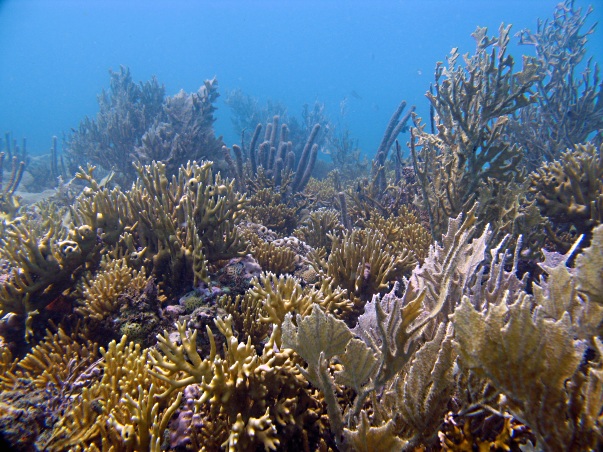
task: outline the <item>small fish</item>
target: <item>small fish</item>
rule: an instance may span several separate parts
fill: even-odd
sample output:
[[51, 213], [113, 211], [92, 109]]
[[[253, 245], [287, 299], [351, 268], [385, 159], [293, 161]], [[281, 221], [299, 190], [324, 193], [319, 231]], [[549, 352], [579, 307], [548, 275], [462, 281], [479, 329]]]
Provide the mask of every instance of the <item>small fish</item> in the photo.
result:
[[115, 173], [116, 172], [112, 171], [100, 181], [99, 185], [103, 188], [107, 187], [108, 185], [115, 175]]
[[353, 89], [350, 93], [350, 97], [351, 96], [356, 99], [361, 100], [362, 100], [362, 97], [354, 90]]

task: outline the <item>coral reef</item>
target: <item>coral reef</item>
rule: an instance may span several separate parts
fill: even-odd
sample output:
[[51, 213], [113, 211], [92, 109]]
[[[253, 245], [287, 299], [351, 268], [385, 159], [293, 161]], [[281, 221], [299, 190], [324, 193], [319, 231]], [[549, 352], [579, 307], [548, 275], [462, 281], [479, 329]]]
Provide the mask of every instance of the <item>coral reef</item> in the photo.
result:
[[279, 274], [291, 273], [295, 270], [296, 264], [296, 254], [291, 250], [282, 246], [278, 246], [273, 242], [265, 242], [258, 238], [256, 238], [251, 240], [251, 253], [260, 265], [262, 269]]
[[343, 225], [339, 222], [340, 215], [332, 209], [320, 208], [311, 212], [301, 225], [292, 234], [298, 237], [310, 246], [314, 248], [324, 248], [330, 253], [332, 242], [328, 235], [336, 235], [343, 231]]
[[[601, 411], [601, 360], [603, 349], [598, 328], [601, 321], [600, 286], [592, 294], [579, 290], [585, 287], [577, 282], [584, 279], [594, 282], [592, 268], [598, 268], [603, 245], [603, 227], [599, 226], [594, 230], [593, 245], [579, 256], [581, 264], [573, 275], [566, 267], [570, 255], [565, 255], [553, 265], [544, 267], [550, 278], [535, 295], [534, 300], [524, 291], [509, 291], [497, 302], [478, 311], [466, 296], [454, 314], [457, 342], [464, 364], [486, 378], [506, 396], [505, 406], [532, 429], [540, 445], [547, 449], [586, 450], [600, 446], [602, 438], [599, 416]], [[593, 348], [595, 356], [583, 364], [583, 353], [588, 344], [579, 337], [587, 338]], [[565, 287], [560, 285], [557, 278], [560, 274], [565, 276]], [[581, 273], [590, 267], [587, 274]], [[568, 285], [576, 290], [567, 290]]]
[[162, 161], [166, 166], [168, 175], [176, 174], [180, 165], [188, 161], [215, 160], [216, 165], [223, 144], [220, 138], [215, 137], [213, 130], [215, 103], [218, 97], [218, 83], [215, 78], [204, 82], [203, 86], [195, 93], [188, 94], [182, 91], [171, 97], [166, 98], [160, 115], [156, 118], [154, 123], [144, 134], [141, 139], [141, 145], [136, 148], [135, 152], [140, 162], [148, 165], [153, 161]]
[[[230, 153], [212, 133], [216, 80], [207, 81], [199, 92], [167, 98], [156, 80], [135, 86], [126, 68], [112, 75], [111, 92], [101, 95], [98, 119], [85, 121], [70, 139], [70, 163], [83, 163], [72, 181], [59, 180], [56, 196], [33, 206], [20, 206], [15, 192], [22, 169], [14, 157], [7, 188], [0, 187], [3, 217], [0, 227], [0, 439], [19, 450], [79, 451], [290, 450], [316, 451], [433, 450], [597, 450], [603, 449], [603, 281], [602, 166], [599, 122], [600, 92], [595, 65], [588, 63], [582, 84], [572, 78], [591, 30], [580, 32], [586, 18], [569, 0], [557, 7], [553, 21], [540, 24], [537, 33], [521, 32], [520, 41], [536, 45], [537, 57], [524, 58], [523, 70], [517, 72], [510, 54], [510, 28], [502, 25], [494, 39], [481, 27], [474, 34], [478, 49], [461, 63], [454, 49], [446, 66], [436, 65], [435, 84], [428, 96], [432, 109], [432, 133], [402, 102], [389, 123], [369, 173], [348, 174], [358, 161], [343, 164], [322, 180], [310, 178], [318, 149], [333, 137], [321, 105], [305, 108], [302, 125], [275, 115], [261, 140], [261, 126]], [[569, 113], [554, 131], [548, 126], [568, 97], [577, 101], [569, 109], [589, 118], [581, 130]], [[519, 164], [530, 149], [540, 111], [550, 153], [535, 148], [535, 158]], [[397, 140], [412, 115], [409, 164]], [[221, 176], [221, 162], [180, 160], [214, 156], [219, 149], [232, 179]], [[336, 158], [356, 154], [350, 137], [344, 135]], [[554, 53], [573, 60], [563, 68]], [[94, 160], [106, 171], [96, 180]], [[250, 100], [245, 111], [258, 110]]]
[[249, 338], [246, 343], [240, 343], [232, 333], [232, 317], [215, 320], [219, 330], [226, 338], [225, 357], [218, 355], [212, 333], [208, 330], [212, 346], [209, 357], [202, 359], [197, 352], [195, 345], [197, 332], [187, 335], [187, 324], [178, 324], [181, 345], [173, 344], [166, 335], [159, 338], [159, 351], [151, 351], [151, 358], [154, 368], [152, 375], [166, 382], [170, 387], [160, 395], [160, 399], [169, 398], [174, 391], [194, 384], [198, 386], [199, 395], [193, 403], [200, 409], [206, 411], [210, 422], [225, 422], [227, 427], [223, 432], [222, 438], [213, 438], [217, 442], [223, 440], [221, 447], [230, 450], [249, 450], [261, 446], [268, 450], [276, 450], [278, 446], [285, 447], [286, 435], [290, 435], [303, 428], [311, 429], [310, 423], [314, 424], [313, 429], [318, 428], [319, 409], [318, 404], [307, 390], [305, 382], [300, 377], [290, 351], [275, 351], [273, 340], [269, 340], [261, 355], [257, 354]]
[[300, 207], [287, 205], [282, 194], [270, 188], [263, 188], [254, 193], [249, 199], [248, 205], [245, 211], [247, 221], [259, 223], [276, 232], [286, 234], [292, 231], [295, 227], [297, 223], [297, 212]]
[[6, 157], [5, 152], [0, 152], [0, 218], [2, 223], [14, 219], [19, 209], [19, 205], [18, 196], [15, 195], [15, 192], [19, 186], [24, 171], [25, 163], [22, 159], [20, 162], [17, 154], [11, 158], [11, 171], [5, 187], [4, 184], [4, 161]]
[[95, 119], [85, 118], [80, 122], [78, 129], [71, 134], [64, 145], [65, 154], [70, 172], [74, 173], [78, 167], [91, 164], [107, 170], [115, 171], [119, 180], [127, 186], [136, 177], [131, 162], [135, 160], [134, 151], [145, 132], [153, 123], [156, 117], [160, 113], [165, 94], [165, 88], [154, 78], [144, 83], [135, 84], [128, 69], [122, 66], [118, 72], [110, 71], [110, 91], [103, 90], [98, 99], [99, 111]]
[[388, 289], [390, 284], [412, 268], [416, 262], [411, 252], [406, 249], [399, 253], [387, 242], [386, 237], [376, 230], [361, 230], [356, 229], [344, 233], [341, 237], [331, 236], [332, 241], [331, 252], [327, 259], [315, 259], [311, 264], [317, 271], [332, 279], [335, 284], [349, 291], [351, 295], [364, 302], [368, 300], [374, 293], [381, 293]]
[[548, 237], [563, 251], [567, 251], [572, 243], [560, 236], [563, 230], [555, 232], [555, 228], [563, 227], [566, 231], [569, 226], [576, 235], [583, 234], [588, 234], [593, 227], [603, 222], [603, 158], [601, 154], [600, 146], [596, 148], [591, 142], [584, 145], [577, 145], [572, 149], [562, 153], [559, 159], [543, 165], [530, 175], [530, 185], [529, 190], [542, 214], [553, 224], [546, 228]]
[[278, 190], [286, 201], [295, 194], [303, 191], [309, 180], [316, 161], [319, 146], [316, 142], [321, 126], [317, 123], [313, 126], [299, 155], [294, 152], [293, 142], [289, 140], [289, 127], [285, 124], [279, 125], [280, 120], [279, 116], [274, 116], [272, 123], [267, 123], [263, 141], [259, 143], [262, 126], [258, 123], [248, 148], [233, 145], [234, 161], [230, 155], [229, 150], [225, 147], [224, 152], [238, 185], [238, 189], [243, 192], [256, 192], [262, 189], [267, 188]]
[[525, 30], [520, 31], [520, 44], [533, 46], [538, 60], [545, 73], [544, 79], [535, 87], [539, 102], [524, 107], [515, 114], [509, 125], [510, 138], [530, 152], [525, 152], [525, 162], [531, 171], [539, 167], [543, 161], [552, 161], [558, 159], [563, 151], [591, 139], [595, 142], [600, 142], [603, 119], [602, 86], [600, 82], [598, 65], [589, 59], [584, 66], [583, 60], [588, 52], [586, 46], [589, 36], [595, 31], [595, 24], [584, 30], [592, 6], [584, 14], [581, 8], [575, 8], [573, 1], [567, 0], [558, 4], [554, 12], [552, 20], [539, 20], [536, 32]]
[[432, 234], [438, 239], [448, 218], [457, 216], [460, 212], [468, 210], [475, 200], [483, 182], [492, 177], [499, 185], [505, 185], [519, 176], [518, 162], [522, 159], [518, 147], [505, 138], [509, 115], [537, 100], [530, 91], [542, 77], [539, 64], [534, 58], [524, 57], [522, 71], [516, 72], [513, 58], [506, 52], [510, 41], [510, 27], [500, 26], [498, 37], [489, 38], [485, 28], [478, 28], [473, 34], [477, 47], [474, 55], [465, 57], [465, 68], [458, 65], [459, 51], [454, 48], [448, 59], [448, 68], [438, 63], [435, 76], [435, 92], [427, 94], [434, 110], [436, 131], [427, 134], [424, 125], [415, 116], [415, 127], [411, 129], [411, 148], [414, 169], [421, 188], [423, 207], [428, 213]]
[[155, 160], [162, 160], [167, 166], [169, 176], [175, 174], [180, 166], [189, 161], [206, 159], [219, 160], [222, 142], [214, 136], [213, 127], [215, 108], [213, 104], [218, 97], [216, 79], [206, 81], [197, 93], [188, 94], [181, 92], [174, 96], [165, 98], [165, 88], [154, 78], [144, 83], [134, 84], [129, 69], [121, 67], [119, 72], [111, 72], [110, 91], [103, 91], [99, 98], [99, 111], [95, 119], [85, 118], [67, 140], [64, 146], [69, 170], [73, 173], [79, 168], [91, 164], [107, 171], [114, 171], [114, 181], [127, 188], [136, 178], [136, 172], [131, 163], [149, 164]]

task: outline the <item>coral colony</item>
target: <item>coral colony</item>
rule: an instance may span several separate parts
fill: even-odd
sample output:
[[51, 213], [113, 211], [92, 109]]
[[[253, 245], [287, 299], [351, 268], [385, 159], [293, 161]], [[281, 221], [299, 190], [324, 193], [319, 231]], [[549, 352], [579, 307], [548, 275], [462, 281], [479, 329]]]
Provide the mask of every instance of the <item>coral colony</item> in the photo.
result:
[[[518, 35], [521, 44], [533, 46], [536, 54], [517, 63], [509, 53], [510, 27], [503, 25], [493, 37], [483, 27], [475, 30], [475, 53], [462, 57], [454, 49], [445, 64], [436, 65], [435, 78], [427, 97], [432, 112], [427, 122], [402, 102], [392, 118], [372, 162], [362, 161], [348, 133], [334, 137], [319, 109], [306, 110], [302, 123], [289, 123], [278, 113], [243, 133], [241, 143], [228, 148], [213, 130], [217, 80], [209, 80], [195, 93], [168, 97], [156, 79], [135, 85], [127, 68], [111, 74], [110, 91], [101, 93], [98, 116], [84, 119], [64, 143], [65, 152], [59, 157], [55, 139], [45, 172], [7, 134], [0, 159], [0, 429], [4, 443], [17, 450], [78, 451], [206, 451], [602, 450], [603, 438], [603, 93], [596, 64], [582, 60], [591, 30], [584, 30], [587, 15], [567, 1], [556, 8], [554, 18]], [[40, 188], [52, 188], [53, 196], [25, 206], [17, 189], [27, 173], [48, 175], [34, 179]], [[319, 176], [319, 149], [328, 149], [334, 164]], [[409, 131], [406, 147], [397, 140], [402, 131]]]

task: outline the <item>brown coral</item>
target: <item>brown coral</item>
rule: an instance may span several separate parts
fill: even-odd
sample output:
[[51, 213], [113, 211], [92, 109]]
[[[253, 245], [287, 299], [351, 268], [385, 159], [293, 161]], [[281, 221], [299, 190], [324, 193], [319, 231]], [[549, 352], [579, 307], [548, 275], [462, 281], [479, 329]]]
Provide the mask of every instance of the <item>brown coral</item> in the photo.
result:
[[414, 266], [413, 256], [408, 249], [398, 254], [379, 231], [369, 229], [365, 230], [355, 229], [345, 233], [342, 237], [332, 236], [332, 250], [326, 261], [322, 259], [313, 261], [312, 266], [318, 271], [333, 279], [333, 283], [345, 289], [352, 295], [366, 302], [374, 293], [382, 293], [397, 279]]
[[115, 310], [119, 309], [118, 298], [123, 292], [127, 290], [140, 291], [144, 288], [148, 281], [144, 267], [140, 271], [130, 268], [124, 258], [120, 259], [104, 259], [96, 275], [83, 283], [83, 296], [79, 301], [80, 307], [75, 310], [85, 317], [100, 320]]
[[266, 242], [260, 239], [256, 236], [251, 239], [251, 253], [260, 265], [264, 271], [272, 272], [279, 274], [291, 273], [295, 270], [297, 259], [297, 255], [290, 249], [286, 247], [276, 245], [274, 241], [270, 242]]
[[468, 210], [475, 200], [481, 185], [488, 177], [495, 178], [500, 185], [510, 182], [519, 175], [518, 161], [522, 158], [519, 148], [506, 140], [505, 134], [510, 114], [536, 100], [530, 93], [530, 89], [542, 78], [539, 65], [533, 58], [524, 57], [522, 71], [514, 71], [514, 60], [507, 52], [510, 39], [510, 26], [500, 25], [498, 37], [491, 38], [487, 36], [487, 29], [478, 27], [472, 35], [477, 43], [475, 55], [464, 57], [465, 67], [461, 67], [457, 64], [460, 54], [455, 47], [448, 59], [448, 68], [438, 62], [435, 75], [435, 93], [427, 93], [435, 114], [435, 131], [432, 125], [432, 133], [426, 133], [422, 124], [412, 129], [411, 148], [414, 169], [421, 188], [423, 205], [429, 216], [432, 233], [436, 239], [440, 236], [449, 217], [456, 217], [460, 212]]
[[[603, 157], [600, 150], [591, 143], [577, 145], [563, 153], [559, 159], [545, 164], [530, 175], [530, 192], [533, 196], [542, 214], [550, 219], [554, 226], [572, 226], [578, 234], [587, 233], [595, 226], [603, 222]], [[566, 251], [571, 244], [560, 240], [554, 230], [549, 227], [548, 234], [557, 245], [561, 245], [562, 251]]]
[[149, 372], [148, 352], [131, 342], [127, 344], [125, 335], [120, 342], [112, 341], [107, 349], [100, 349], [103, 359], [98, 362], [99, 374], [74, 399], [69, 410], [55, 427], [54, 433], [47, 446], [47, 450], [63, 450], [67, 448], [92, 447], [105, 449], [114, 448], [120, 450], [157, 450], [167, 424], [181, 400], [181, 394], [166, 399], [158, 400], [156, 396], [167, 388], [166, 384]]
[[316, 403], [304, 389], [305, 385], [292, 359], [292, 351], [275, 351], [273, 339], [269, 340], [261, 355], [257, 354], [250, 338], [244, 343], [239, 343], [232, 331], [232, 317], [215, 320], [219, 330], [227, 338], [223, 358], [218, 354], [212, 333], [207, 329], [212, 345], [209, 357], [203, 360], [197, 352], [195, 343], [197, 331], [188, 336], [186, 324], [178, 324], [181, 346], [171, 342], [166, 334], [159, 338], [159, 351], [151, 351], [151, 357], [154, 367], [153, 374], [170, 385], [161, 397], [167, 397], [174, 391], [197, 383], [201, 394], [194, 404], [207, 411], [209, 421], [225, 416], [228, 423], [228, 435], [223, 438], [222, 446], [231, 450], [238, 448], [249, 449], [263, 446], [267, 450], [274, 450], [279, 446], [283, 447], [290, 435], [299, 435], [304, 428], [311, 429], [309, 423], [318, 420], [315, 413]]

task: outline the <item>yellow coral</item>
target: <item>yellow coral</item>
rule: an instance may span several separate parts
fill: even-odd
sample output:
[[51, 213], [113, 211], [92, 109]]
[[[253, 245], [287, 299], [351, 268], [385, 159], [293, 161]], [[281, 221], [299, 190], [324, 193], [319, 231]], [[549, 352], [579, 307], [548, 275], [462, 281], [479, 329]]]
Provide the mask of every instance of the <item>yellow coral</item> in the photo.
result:
[[53, 384], [57, 389], [69, 384], [73, 384], [80, 375], [86, 373], [89, 367], [93, 365], [98, 356], [98, 345], [87, 341], [83, 335], [76, 333], [69, 335], [61, 328], [54, 334], [48, 331], [44, 340], [33, 348], [25, 357], [15, 363], [14, 371], [8, 374], [14, 378], [26, 378], [31, 380], [37, 388], [47, 388], [49, 384]]
[[249, 204], [246, 209], [246, 214], [249, 221], [260, 223], [268, 228], [281, 233], [287, 233], [295, 227], [297, 221], [295, 216], [298, 208], [289, 206], [283, 202], [283, 195], [270, 188], [263, 188], [255, 193], [250, 199]]
[[[600, 150], [591, 143], [583, 145], [578, 145], [562, 154], [559, 160], [546, 163], [530, 175], [530, 192], [535, 198], [536, 203], [542, 214], [557, 224], [571, 224], [580, 233], [588, 233], [592, 227], [603, 223], [603, 157]], [[548, 233], [555, 242], [560, 241], [553, 230], [549, 228]], [[564, 243], [564, 251], [568, 249], [571, 243]]]
[[332, 236], [332, 250], [327, 261], [322, 260], [312, 260], [311, 265], [318, 271], [332, 278], [333, 283], [345, 289], [352, 295], [364, 301], [368, 300], [374, 294], [383, 292], [395, 281], [414, 266], [414, 258], [408, 250], [398, 254], [379, 231], [373, 230], [359, 230], [355, 229], [346, 233], [342, 237]]
[[85, 269], [87, 264], [92, 265], [99, 259], [100, 247], [97, 243], [95, 231], [88, 226], [73, 227], [67, 233], [52, 226], [43, 237], [39, 238], [27, 227], [23, 225], [12, 224], [6, 234], [0, 238], [0, 257], [7, 259], [13, 266], [10, 278], [0, 286], [0, 313], [13, 312], [21, 316], [30, 315], [35, 311], [43, 309], [66, 289], [71, 288], [75, 279]]
[[295, 270], [297, 257], [295, 253], [288, 248], [282, 246], [278, 246], [273, 242], [265, 242], [256, 236], [251, 238], [252, 247], [251, 248], [251, 253], [261, 266], [263, 270], [273, 272], [279, 274], [290, 273]]
[[170, 385], [160, 397], [167, 397], [174, 392], [195, 382], [202, 393], [196, 403], [201, 411], [207, 409], [209, 422], [226, 414], [230, 431], [221, 446], [232, 450], [250, 450], [259, 446], [273, 450], [281, 441], [276, 425], [286, 425], [298, 433], [307, 414], [303, 407], [312, 400], [302, 389], [305, 385], [292, 359], [292, 351], [279, 351], [275, 349], [273, 335], [266, 345], [262, 354], [258, 355], [249, 337], [246, 343], [239, 343], [232, 330], [231, 316], [214, 321], [226, 340], [224, 358], [217, 354], [213, 333], [207, 327], [207, 331], [211, 344], [211, 350], [207, 359], [202, 359], [196, 349], [197, 330], [188, 335], [186, 323], [177, 323], [181, 345], [171, 342], [167, 333], [159, 337], [159, 350], [150, 351], [150, 357], [154, 367], [152, 374]]
[[387, 243], [391, 245], [397, 253], [401, 254], [409, 250], [418, 263], [422, 263], [427, 255], [428, 250], [432, 240], [431, 234], [420, 222], [416, 215], [407, 208], [403, 206], [398, 214], [387, 219], [380, 215], [376, 215], [365, 222], [367, 228], [379, 231], [385, 238]]
[[55, 427], [53, 435], [48, 445], [48, 450], [62, 450], [79, 447], [100, 447], [104, 450], [111, 448], [118, 450], [160, 450], [159, 445], [168, 422], [181, 401], [181, 393], [158, 401], [157, 394], [166, 390], [167, 386], [163, 380], [156, 378], [150, 371], [150, 366], [147, 349], [142, 351], [139, 344], [127, 343], [125, 335], [119, 343], [112, 341], [106, 350], [101, 348], [102, 359], [98, 364], [101, 376], [74, 398], [70, 409]]
[[103, 260], [100, 268], [94, 276], [83, 283], [83, 297], [79, 301], [80, 306], [75, 310], [87, 318], [93, 318], [97, 320], [101, 320], [109, 314], [119, 308], [118, 298], [125, 290], [138, 292], [142, 291], [149, 280], [146, 276], [145, 268], [144, 267], [139, 271], [128, 266], [125, 258], [117, 259], [106, 259]]

